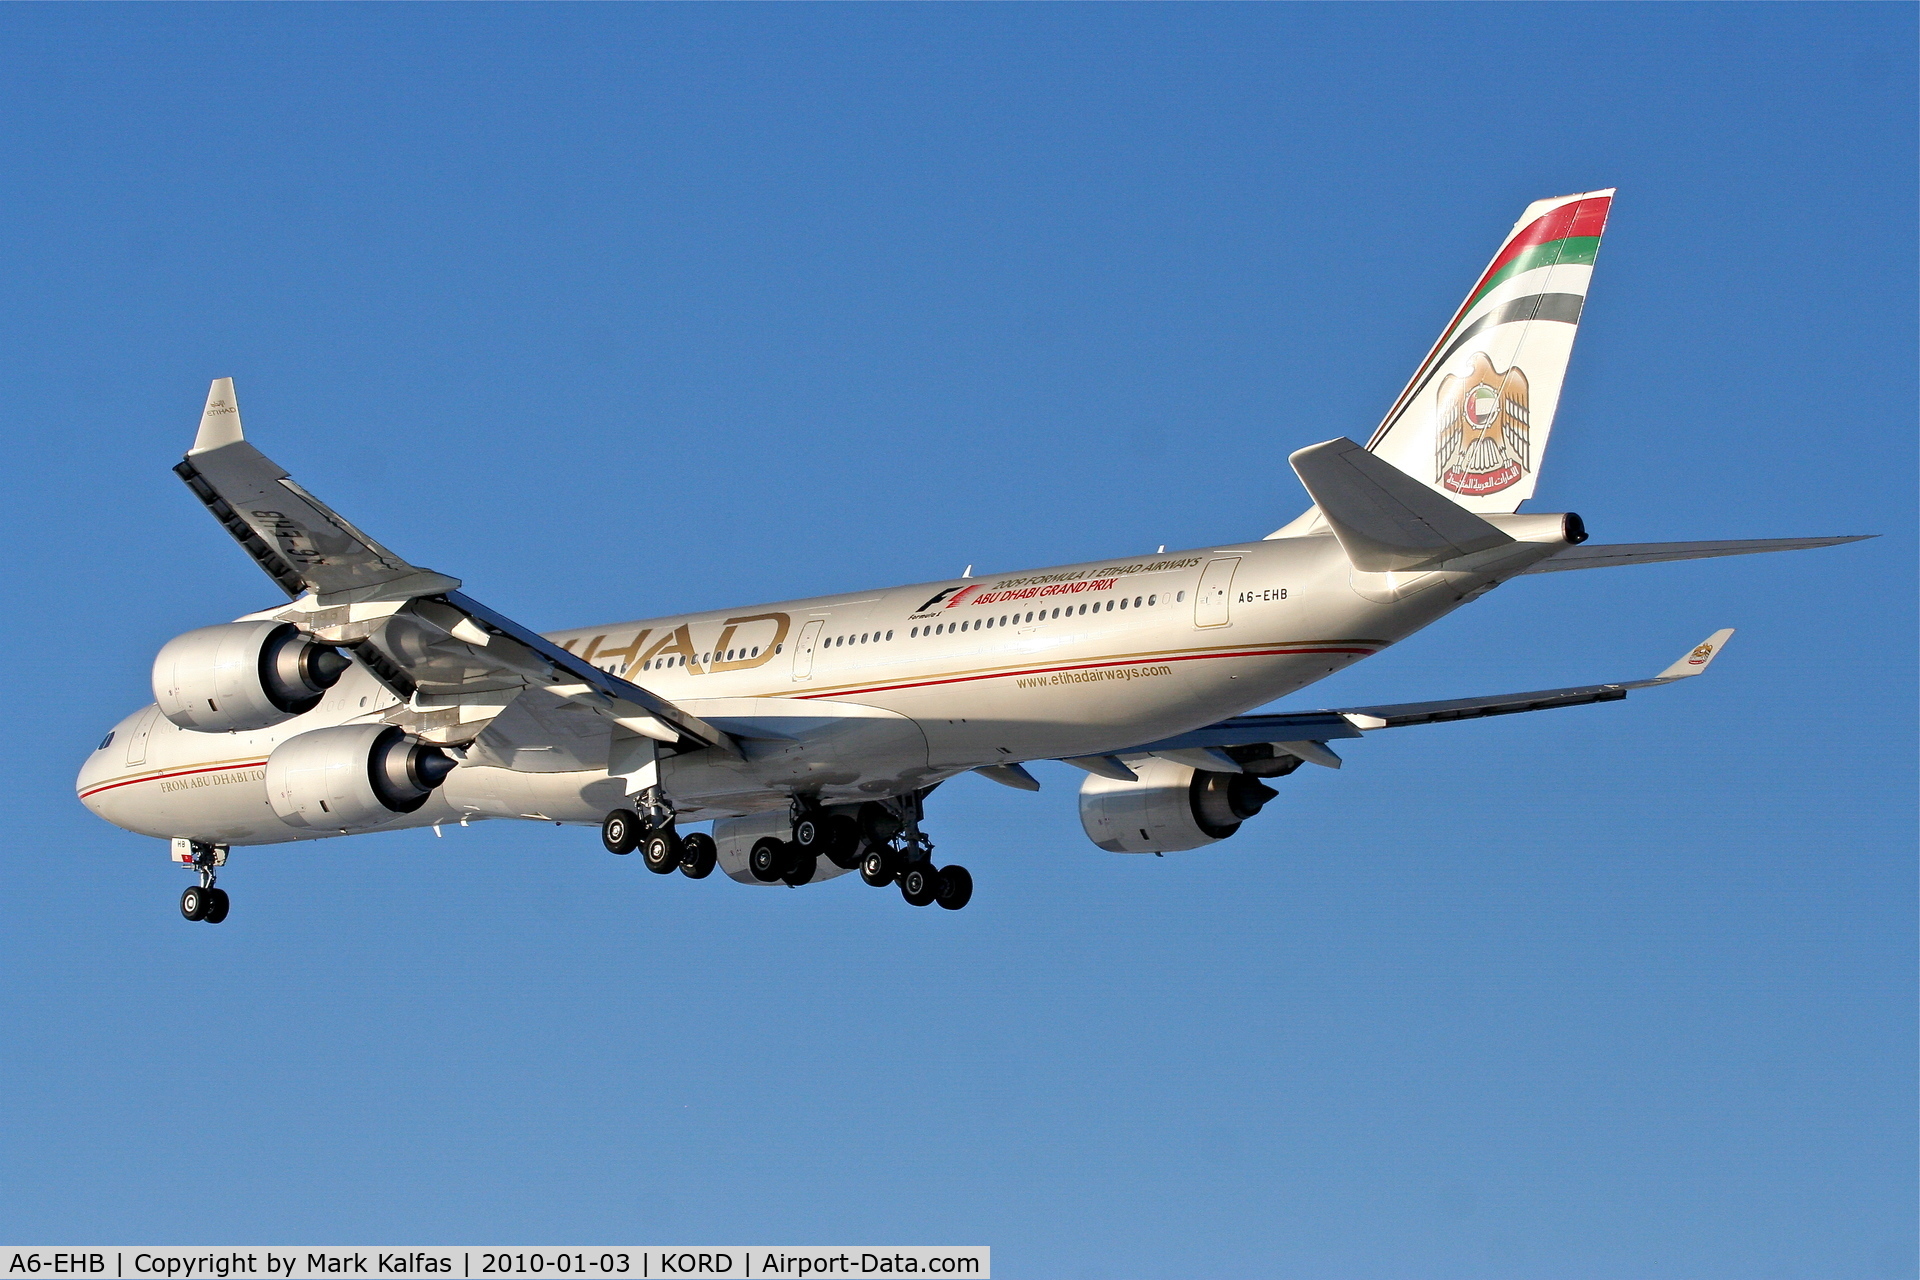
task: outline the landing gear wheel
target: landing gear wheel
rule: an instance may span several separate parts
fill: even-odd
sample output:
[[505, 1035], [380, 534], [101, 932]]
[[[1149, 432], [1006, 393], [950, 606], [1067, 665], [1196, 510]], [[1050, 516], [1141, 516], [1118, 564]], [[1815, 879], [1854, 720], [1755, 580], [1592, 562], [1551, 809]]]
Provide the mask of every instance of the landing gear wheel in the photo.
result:
[[787, 886], [796, 887], [809, 883], [814, 877], [818, 868], [818, 856], [799, 852], [790, 852], [788, 863], [780, 878]]
[[943, 908], [956, 911], [966, 906], [970, 900], [973, 889], [972, 879], [966, 868], [957, 864], [942, 868], [939, 873], [941, 887], [935, 901]]
[[192, 886], [183, 892], [180, 901], [180, 909], [184, 919], [197, 922], [205, 919], [211, 904], [210, 890], [200, 886]]
[[898, 878], [903, 899], [911, 905], [918, 907], [929, 905], [937, 899], [941, 888], [941, 877], [929, 862], [917, 862], [910, 865]]
[[669, 874], [680, 865], [682, 850], [681, 841], [671, 827], [653, 830], [642, 843], [641, 847], [645, 864], [650, 871], [662, 875]]
[[683, 837], [681, 843], [682, 849], [679, 867], [682, 874], [692, 879], [702, 879], [711, 874], [717, 864], [717, 847], [712, 837], [704, 833], [696, 832]]
[[203, 918], [205, 922], [217, 924], [223, 921], [228, 915], [230, 904], [229, 895], [218, 887], [205, 890], [208, 901]]
[[817, 815], [806, 815], [794, 823], [792, 843], [801, 853], [817, 855], [825, 851], [829, 839], [827, 819]]
[[609, 852], [619, 855], [629, 854], [638, 845], [642, 824], [637, 814], [628, 809], [615, 809], [607, 814], [603, 821], [602, 834], [603, 843]]
[[787, 865], [786, 844], [773, 837], [764, 837], [754, 843], [749, 853], [748, 868], [756, 880], [765, 883], [773, 883], [779, 880]]
[[883, 848], [870, 848], [861, 858], [859, 866], [860, 875], [867, 885], [877, 888], [892, 884], [896, 877], [895, 860], [890, 850]]

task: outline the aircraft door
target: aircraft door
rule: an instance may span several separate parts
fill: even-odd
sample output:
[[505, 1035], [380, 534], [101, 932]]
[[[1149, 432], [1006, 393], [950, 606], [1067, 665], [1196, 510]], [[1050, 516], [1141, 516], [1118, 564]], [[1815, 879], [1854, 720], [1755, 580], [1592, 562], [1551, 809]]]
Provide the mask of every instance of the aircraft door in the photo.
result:
[[796, 644], [796, 652], [794, 657], [792, 678], [796, 681], [810, 679], [817, 640], [825, 621], [817, 618], [806, 623]]
[[146, 759], [148, 742], [152, 728], [159, 714], [158, 706], [154, 706], [147, 709], [140, 717], [129, 734], [126, 751], [126, 764], [130, 766], [144, 765]]
[[1195, 611], [1195, 626], [1200, 627], [1214, 627], [1227, 625], [1230, 621], [1231, 584], [1239, 562], [1239, 557], [1214, 559], [1205, 566], [1196, 598]]

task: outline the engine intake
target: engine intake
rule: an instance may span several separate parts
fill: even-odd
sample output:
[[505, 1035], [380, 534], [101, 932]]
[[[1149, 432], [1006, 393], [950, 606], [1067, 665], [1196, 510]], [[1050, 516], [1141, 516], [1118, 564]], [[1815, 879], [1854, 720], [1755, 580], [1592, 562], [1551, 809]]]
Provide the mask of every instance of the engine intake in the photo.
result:
[[1199, 770], [1153, 757], [1130, 765], [1140, 780], [1131, 783], [1089, 774], [1080, 789], [1080, 815], [1084, 831], [1097, 846], [1112, 852], [1150, 853], [1192, 849], [1233, 836], [1245, 819], [1255, 816], [1278, 793], [1249, 774]]
[[152, 676], [153, 692], [163, 715], [180, 728], [200, 732], [227, 732], [266, 728], [313, 709], [352, 663], [335, 649], [312, 641], [291, 624], [267, 620], [223, 624], [189, 631], [167, 642], [156, 656]]
[[321, 830], [351, 831], [372, 827], [422, 807], [457, 764], [438, 747], [408, 736], [396, 726], [375, 724], [333, 726], [296, 735], [277, 746], [268, 758], [265, 774], [269, 802], [281, 820], [291, 826]]

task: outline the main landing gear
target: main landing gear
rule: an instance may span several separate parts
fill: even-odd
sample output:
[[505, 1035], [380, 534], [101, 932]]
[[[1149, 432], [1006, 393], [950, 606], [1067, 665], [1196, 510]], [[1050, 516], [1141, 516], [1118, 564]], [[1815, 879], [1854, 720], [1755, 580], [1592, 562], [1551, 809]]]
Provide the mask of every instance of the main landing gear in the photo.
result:
[[224, 864], [226, 850], [222, 847], [195, 842], [190, 845], [192, 866], [199, 872], [200, 884], [184, 890], [180, 900], [181, 914], [186, 920], [218, 924], [226, 919], [230, 908], [229, 894], [215, 886], [216, 875], [215, 868]]
[[[825, 810], [797, 804], [789, 839], [763, 836], [748, 850], [748, 872], [761, 883], [798, 887], [816, 879], [822, 859], [843, 870], [858, 870], [866, 883], [875, 887], [898, 886], [904, 900], [915, 907], [936, 904], [950, 911], [966, 907], [973, 893], [972, 875], [961, 865], [935, 866], [932, 842], [920, 831], [922, 793], [897, 799], [863, 803], [855, 810]], [[671, 805], [656, 793], [648, 793], [636, 809], [617, 809], [608, 813], [602, 824], [602, 840], [608, 851], [622, 855], [639, 850], [648, 869], [663, 876], [677, 869], [692, 880], [706, 878], [717, 866], [717, 848], [711, 835], [695, 832], [682, 837], [675, 832]]]
[[[690, 879], [702, 879], [711, 874], [717, 863], [717, 849], [711, 836], [697, 832], [681, 837], [675, 829], [670, 809], [665, 810], [664, 821], [649, 821], [633, 810], [615, 809], [607, 815], [602, 824], [602, 842], [611, 853], [625, 855], [638, 848], [648, 869], [663, 876], [677, 870]], [[650, 806], [660, 816], [662, 807]]]
[[959, 910], [968, 904], [974, 887], [970, 873], [959, 864], [936, 868], [932, 860], [933, 845], [919, 828], [924, 792], [895, 801], [862, 804], [856, 826], [861, 834], [861, 852], [855, 864], [864, 882], [876, 888], [897, 884], [904, 900], [915, 907], [937, 903], [947, 910]]

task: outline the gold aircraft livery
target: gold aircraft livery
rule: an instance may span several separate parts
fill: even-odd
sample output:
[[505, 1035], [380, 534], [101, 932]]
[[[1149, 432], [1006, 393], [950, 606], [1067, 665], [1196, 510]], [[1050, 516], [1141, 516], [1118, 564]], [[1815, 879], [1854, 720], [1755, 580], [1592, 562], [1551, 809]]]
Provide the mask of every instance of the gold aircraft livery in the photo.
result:
[[193, 446], [175, 471], [290, 602], [175, 637], [155, 657], [152, 702], [113, 726], [79, 770], [78, 798], [109, 823], [168, 841], [172, 859], [198, 873], [180, 901], [186, 919], [220, 922], [230, 907], [216, 880], [232, 849], [491, 818], [598, 825], [612, 853], [640, 852], [649, 871], [796, 887], [851, 871], [919, 906], [965, 907], [974, 887], [966, 868], [935, 863], [923, 802], [939, 783], [967, 770], [1019, 790], [1040, 788], [1026, 762], [1058, 759], [1083, 771], [1079, 817], [1095, 845], [1121, 854], [1186, 850], [1228, 838], [1277, 794], [1271, 784], [1302, 766], [1340, 767], [1334, 744], [1400, 726], [1608, 701], [1701, 673], [1732, 632], [1720, 630], [1652, 679], [1426, 703], [1248, 714], [1396, 643], [1509, 579], [1535, 573], [1827, 546], [1849, 537], [1594, 546], [1573, 513], [1518, 513], [1534, 491], [1613, 193], [1596, 191], [1536, 202], [1525, 211], [1365, 446], [1343, 437], [1300, 448], [1289, 460], [1314, 505], [1282, 529], [1249, 542], [535, 634], [462, 593], [460, 580], [404, 561], [309, 493], [244, 438], [231, 379], [214, 381]]

